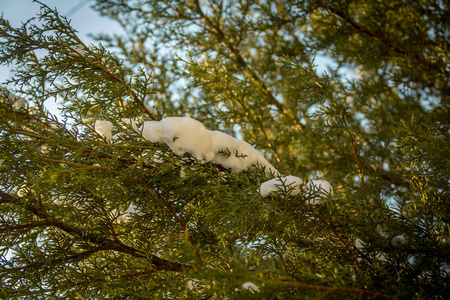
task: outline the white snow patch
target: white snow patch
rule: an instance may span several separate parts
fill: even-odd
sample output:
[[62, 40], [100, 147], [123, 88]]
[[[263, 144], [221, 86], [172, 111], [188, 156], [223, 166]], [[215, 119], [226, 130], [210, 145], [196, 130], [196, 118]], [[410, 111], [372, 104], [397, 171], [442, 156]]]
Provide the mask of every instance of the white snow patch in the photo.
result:
[[[259, 190], [261, 196], [266, 197], [273, 193], [280, 192], [287, 192], [291, 195], [296, 195], [301, 192], [301, 188], [300, 188], [303, 183], [302, 179], [298, 177], [290, 175], [290, 176], [275, 178], [262, 183]], [[310, 180], [305, 186], [304, 188], [306, 195], [311, 197], [309, 203], [309, 204], [313, 205], [319, 203], [322, 198], [329, 195], [333, 195], [333, 190], [330, 183], [325, 180]]]
[[84, 53], [85, 49], [83, 45], [78, 45], [73, 48], [74, 51], [71, 52], [71, 54], [80, 56], [84, 56], [86, 54]]
[[260, 291], [259, 287], [255, 284], [252, 282], [246, 282], [242, 284], [242, 287], [243, 289], [248, 291], [252, 293], [259, 293]]
[[[264, 169], [266, 176], [280, 176], [279, 172], [265, 159], [263, 155], [247, 142], [235, 138], [223, 132], [207, 130], [201, 122], [188, 117], [168, 117], [159, 121], [145, 121], [138, 130], [135, 119], [121, 119], [122, 129], [126, 129], [129, 126], [140, 133], [147, 141], [154, 143], [165, 143], [177, 155], [181, 156], [188, 153], [203, 162], [214, 162], [236, 173], [260, 167]], [[269, 180], [261, 184], [259, 191], [262, 197], [266, 197], [273, 193], [285, 190], [291, 195], [296, 195], [300, 193], [303, 182], [298, 176], [286, 176]], [[325, 180], [310, 180], [305, 186], [305, 190], [310, 199], [310, 204], [316, 204], [324, 197], [333, 194], [333, 190], [329, 182]], [[95, 131], [110, 143], [120, 140], [120, 133], [112, 137], [112, 123], [108, 121], [95, 121]], [[163, 162], [163, 156], [157, 150], [151, 158], [154, 163]], [[187, 174], [182, 169], [179, 176], [183, 177]]]
[[211, 161], [215, 155], [212, 140], [208, 130], [198, 121], [194, 119], [186, 117], [170, 117], [157, 121], [148, 121], [144, 123], [140, 130], [144, 138], [151, 142], [161, 142], [167, 144], [174, 153], [181, 156], [187, 152], [196, 158], [203, 161]]
[[112, 123], [109, 121], [97, 120], [95, 123], [95, 131], [101, 136], [108, 142], [112, 139]]
[[239, 140], [225, 133], [218, 131], [210, 131], [205, 128], [202, 123], [194, 119], [186, 117], [171, 117], [156, 121], [146, 121], [140, 129], [140, 131], [143, 137], [150, 142], [161, 142], [167, 144], [176, 155], [182, 155], [187, 152], [199, 160], [208, 162], [212, 161], [226, 168], [231, 169], [232, 174], [251, 169], [258, 165], [265, 168], [266, 174], [273, 174], [278, 175], [279, 173], [264, 157], [262, 154], [245, 141]]
[[305, 191], [308, 196], [314, 196], [312, 199], [311, 197], [308, 203], [312, 205], [319, 204], [322, 198], [327, 197], [328, 195], [332, 196], [333, 194], [333, 189], [331, 185], [328, 181], [324, 180], [310, 180], [305, 186]]
[[279, 172], [266, 160], [262, 154], [245, 141], [239, 140], [225, 133], [218, 131], [210, 131], [214, 146], [215, 154], [213, 161], [218, 164], [222, 165], [223, 167], [231, 169], [231, 173], [236, 173], [250, 169], [252, 169], [258, 165], [265, 168], [265, 173], [270, 174], [279, 175]]
[[[8, 93], [8, 97], [7, 98], [9, 102], [10, 103], [14, 106], [18, 107], [22, 107], [25, 106], [26, 102], [27, 102], [26, 99], [23, 98], [14, 94], [10, 93]], [[3, 96], [0, 100], [2, 102]]]
[[296, 195], [300, 193], [300, 187], [303, 183], [302, 179], [298, 177], [290, 175], [285, 177], [276, 178], [263, 182], [260, 186], [259, 192], [262, 197], [266, 197], [273, 193], [280, 192], [287, 192], [291, 195]]
[[138, 128], [134, 119], [130, 118], [122, 118], [121, 121], [122, 125], [122, 129], [126, 130], [130, 125], [135, 131], [138, 131]]

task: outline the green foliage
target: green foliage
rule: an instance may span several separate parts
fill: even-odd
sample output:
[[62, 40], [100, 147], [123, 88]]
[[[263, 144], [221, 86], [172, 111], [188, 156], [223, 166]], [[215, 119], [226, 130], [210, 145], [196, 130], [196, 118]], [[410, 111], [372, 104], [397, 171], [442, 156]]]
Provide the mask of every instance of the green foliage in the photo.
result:
[[[448, 4], [441, 1], [325, 1], [145, 1], [99, 0], [92, 6], [102, 14], [115, 19], [125, 28], [126, 36], [97, 36], [98, 44], [85, 45], [65, 17], [41, 3], [39, 18], [25, 22], [20, 28], [12, 28], [6, 19], [0, 19], [0, 64], [16, 65], [16, 72], [1, 91], [0, 112], [0, 298], [5, 299], [348, 299], [375, 298], [410, 299], [444, 299], [449, 292], [449, 215], [450, 133]], [[148, 143], [130, 126], [123, 126], [120, 118], [136, 118], [136, 123], [173, 116], [190, 116], [202, 122], [208, 129], [225, 131], [254, 145], [283, 175], [296, 175], [306, 180], [320, 178], [330, 181], [336, 192], [314, 206], [308, 204], [314, 195], [276, 195], [263, 199], [258, 192], [259, 184], [268, 179], [260, 169], [234, 174], [214, 163], [202, 163], [189, 155], [177, 156], [163, 143]], [[115, 133], [122, 133], [116, 143], [108, 143], [95, 132], [95, 120], [111, 120]], [[49, 115], [43, 103], [57, 99], [61, 116]], [[332, 62], [326, 73], [318, 71], [317, 66], [324, 55]], [[28, 103], [20, 108], [8, 95], [13, 94], [26, 98]], [[247, 281], [257, 285], [257, 291], [243, 288]]]

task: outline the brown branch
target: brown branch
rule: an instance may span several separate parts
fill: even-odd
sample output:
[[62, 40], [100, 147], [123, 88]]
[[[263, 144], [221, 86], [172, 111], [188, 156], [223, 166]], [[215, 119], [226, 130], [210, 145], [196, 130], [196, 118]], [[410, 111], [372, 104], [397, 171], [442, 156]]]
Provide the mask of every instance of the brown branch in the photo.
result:
[[346, 21], [359, 32], [365, 33], [366, 34], [382, 42], [387, 45], [390, 49], [396, 52], [401, 54], [405, 54], [406, 52], [404, 51], [397, 45], [392, 41], [387, 38], [383, 35], [379, 33], [377, 33], [371, 30], [359, 23], [350, 16], [349, 14], [339, 10], [331, 6], [327, 6], [327, 9], [333, 13], [337, 15]]
[[119, 241], [108, 239], [96, 234], [86, 232], [81, 229], [70, 225], [57, 218], [50, 215], [43, 209], [33, 205], [24, 203], [19, 199], [11, 195], [0, 190], [0, 204], [7, 203], [24, 206], [29, 212], [43, 219], [51, 225], [69, 234], [98, 245], [102, 247], [106, 250], [111, 250], [115, 251], [139, 258], [147, 258], [153, 264], [158, 267], [161, 267], [165, 270], [179, 272], [188, 267], [188, 266], [175, 262], [169, 261], [152, 254], [148, 255], [145, 253], [130, 246], [126, 245]]
[[[154, 273], [157, 271], [165, 270], [164, 269], [160, 267], [156, 267], [154, 268], [145, 270], [129, 274], [125, 274], [116, 276], [110, 276], [107, 278], [96, 278], [92, 280], [86, 280], [75, 284], [75, 286], [81, 286], [94, 282], [102, 282], [114, 280], [121, 279], [133, 278], [150, 274]], [[15, 293], [14, 296], [18, 297], [23, 295], [38, 294], [42, 294], [52, 292], [63, 289], [67, 289], [67, 286], [58, 286], [58, 287], [47, 289], [41, 289], [37, 291], [32, 292], [28, 291], [26, 293], [20, 292]], [[178, 277], [176, 274], [174, 277]]]
[[39, 227], [51, 225], [50, 223], [44, 220], [45, 221], [37, 221], [32, 223], [26, 224], [17, 225], [13, 226], [9, 226], [2, 228], [0, 228], [0, 233], [7, 232], [11, 231], [16, 230], [26, 229]]
[[340, 230], [332, 221], [327, 219], [321, 212], [310, 205], [306, 205], [306, 207], [310, 209], [309, 210], [320, 218], [324, 224], [328, 226], [332, 231], [335, 236], [344, 247], [347, 253], [349, 253], [359, 273], [363, 270], [362, 269], [354, 254], [355, 249], [360, 255], [361, 253], [354, 245], [351, 247], [347, 244], [348, 238], [340, 232]]
[[364, 178], [364, 172], [361, 166], [362, 166], [361, 161], [360, 163], [359, 157], [357, 153], [356, 147], [356, 143], [354, 139], [352, 139], [351, 142], [352, 151], [353, 155], [358, 167], [358, 171], [359, 177], [361, 181], [367, 204], [369, 200], [369, 198]]
[[278, 250], [278, 246], [275, 239], [274, 241], [273, 239], [272, 243], [275, 248], [275, 252], [277, 255], [279, 259], [282, 264], [284, 270], [287, 275], [291, 277], [289, 270], [287, 266], [284, 258], [281, 252], [281, 251]]
[[[173, 209], [168, 201], [156, 190], [152, 186], [141, 180], [121, 172], [115, 170], [100, 166], [96, 166], [86, 165], [81, 164], [72, 162], [53, 159], [45, 157], [39, 157], [39, 159], [60, 164], [70, 165], [86, 169], [89, 169], [105, 171], [121, 176], [122, 178], [126, 178], [139, 184], [145, 187], [156, 195], [167, 209], [168, 211], [174, 218], [179, 227], [182, 229], [193, 249], [196, 245], [185, 225], [178, 216]], [[202, 260], [198, 251], [195, 252], [201, 263]]]
[[157, 120], [157, 117], [145, 106], [144, 102], [140, 99], [139, 98], [134, 91], [129, 88], [124, 82], [124, 81], [116, 76], [104, 66], [102, 65], [86, 59], [83, 60], [92, 66], [102, 71], [113, 80], [120, 84], [124, 85], [130, 94], [130, 95], [135, 102], [139, 104], [147, 115], [149, 115], [152, 120]]
[[101, 246], [76, 254], [62, 258], [53, 259], [49, 264], [44, 263], [42, 262], [38, 262], [34, 263], [24, 266], [17, 267], [10, 269], [5, 269], [0, 271], [2, 273], [6, 273], [13, 270], [18, 271], [39, 266], [49, 266], [52, 264], [54, 264], [80, 258], [85, 257], [97, 252], [104, 250], [108, 250], [102, 244]]

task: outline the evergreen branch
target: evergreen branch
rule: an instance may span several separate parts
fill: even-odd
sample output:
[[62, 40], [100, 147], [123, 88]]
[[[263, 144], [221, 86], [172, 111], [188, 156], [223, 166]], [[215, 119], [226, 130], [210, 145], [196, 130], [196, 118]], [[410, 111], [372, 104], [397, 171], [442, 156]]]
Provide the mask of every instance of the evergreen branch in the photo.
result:
[[94, 233], [89, 233], [68, 224], [48, 214], [46, 210], [41, 207], [38, 207], [31, 204], [25, 204], [19, 199], [1, 190], [0, 191], [0, 204], [5, 203], [9, 203], [23, 206], [31, 213], [45, 220], [50, 225], [60, 229], [65, 232], [83, 239], [100, 246], [105, 250], [111, 250], [116, 251], [138, 258], [144, 258], [149, 259], [150, 262], [156, 266], [164, 269], [162, 270], [179, 272], [189, 267], [180, 263], [170, 261], [152, 254], [148, 255], [145, 253], [130, 246], [126, 245], [119, 241], [106, 238]]
[[[75, 60], [79, 62], [84, 62], [96, 69], [101, 71], [114, 81], [124, 86], [132, 98], [144, 111], [153, 120], [157, 120], [157, 117], [146, 107], [144, 103], [136, 94], [125, 82], [124, 80], [118, 77], [102, 64], [90, 60], [81, 55], [69, 46], [62, 47], [58, 44], [62, 41], [55, 42], [52, 39], [44, 38], [43, 33], [46, 31], [54, 31], [59, 30], [65, 34], [65, 39], [72, 39], [71, 44], [75, 41], [78, 45], [82, 45], [84, 49], [87, 48], [77, 36], [72, 29], [67, 30], [67, 25], [65, 18], [61, 19], [56, 11], [51, 9], [43, 3], [37, 2], [41, 4], [41, 9], [45, 11], [43, 19], [45, 19], [50, 23], [47, 14], [51, 14], [59, 28], [52, 26], [48, 27], [47, 23], [42, 30], [32, 26], [35, 34], [37, 38], [33, 38], [33, 35], [28, 35], [25, 25], [20, 29], [12, 28], [7, 22], [2, 19], [0, 21], [0, 35], [7, 40], [1, 44], [6, 44], [15, 43], [14, 48], [21, 47], [21, 51], [16, 53], [10, 49], [1, 52], [2, 55], [1, 60], [5, 62], [11, 61], [15, 59], [19, 60], [23, 60], [23, 56], [28, 52], [40, 49], [46, 50], [52, 53], [57, 53]], [[55, 78], [65, 72], [67, 70], [57, 70]]]
[[102, 71], [107, 75], [113, 80], [120, 84], [125, 86], [133, 100], [137, 103], [152, 120], [158, 120], [156, 116], [151, 112], [150, 111], [141, 99], [137, 96], [135, 92], [125, 84], [124, 80], [123, 80], [119, 78], [110, 71], [104, 66], [102, 65], [86, 59], [83, 60], [92, 66]]
[[309, 210], [319, 217], [325, 225], [327, 225], [332, 231], [335, 236], [343, 246], [346, 251], [350, 256], [358, 271], [358, 272], [362, 272], [362, 268], [358, 261], [357, 260], [354, 251], [358, 252], [358, 253], [369, 261], [371, 261], [368, 257], [363, 254], [357, 247], [353, 245], [351, 246], [348, 245], [348, 238], [340, 232], [339, 228], [330, 220], [327, 219], [321, 212], [310, 205], [306, 205]]
[[278, 257], [280, 261], [282, 264], [284, 270], [287, 275], [291, 277], [291, 275], [287, 266], [285, 260], [281, 251], [279, 250], [278, 249], [278, 245], [275, 239], [272, 242], [272, 243], [274, 247], [274, 251]]
[[277, 280], [265, 278], [249, 276], [245, 278], [247, 278], [250, 280], [261, 281], [269, 284], [287, 286], [306, 289], [310, 289], [319, 291], [332, 292], [359, 294], [359, 295], [373, 298], [386, 299], [391, 299], [391, 298], [381, 293], [377, 292], [364, 290], [353, 288], [346, 288], [334, 287], [320, 286], [302, 283], [297, 281], [287, 281]]
[[4, 227], [5, 228], [0, 228], [0, 233], [13, 231], [16, 230], [26, 229], [39, 227], [51, 225], [49, 222], [44, 220], [45, 221], [37, 221], [32, 223], [26, 224], [17, 225]]
[[[92, 280], [86, 280], [75, 284], [75, 286], [83, 286], [87, 285], [91, 283], [100, 282], [108, 282], [112, 280], [135, 278], [141, 276], [152, 274], [158, 271], [165, 271], [164, 267], [156, 267], [154, 268], [145, 270], [129, 274], [124, 274], [116, 276], [108, 276], [108, 279], [102, 278], [96, 278]], [[41, 294], [58, 291], [59, 290], [67, 289], [67, 286], [61, 286], [48, 289], [40, 289], [39, 291], [27, 292], [26, 293], [22, 292], [18, 292], [14, 293], [14, 296], [18, 297], [20, 296], [36, 294]], [[176, 275], [173, 277], [177, 277]]]
[[[322, 7], [326, 7], [326, 9], [340, 17], [348, 23], [359, 32], [363, 33], [371, 37], [372, 37], [386, 45], [389, 49], [397, 53], [402, 55], [406, 55], [410, 53], [398, 45], [393, 41], [388, 38], [380, 32], [375, 32], [371, 30], [363, 25], [359, 23], [349, 14], [345, 12], [335, 8], [331, 6], [325, 6], [322, 2]], [[421, 53], [417, 53], [413, 55], [415, 59], [422, 64], [427, 66], [433, 70], [448, 76], [449, 72], [446, 70], [437, 66], [430, 61]]]
[[355, 138], [351, 140], [351, 145], [353, 156], [355, 160], [358, 167], [358, 174], [361, 181], [365, 196], [366, 200], [366, 203], [368, 203], [369, 199], [365, 182], [364, 176], [364, 172], [361, 166], [361, 163], [358, 154], [357, 154]]
[[52, 128], [51, 127], [51, 125], [42, 121], [41, 119], [34, 116], [27, 112], [19, 111], [21, 110], [9, 109], [4, 108], [6, 107], [0, 106], [0, 109], [4, 110], [9, 114], [14, 114], [23, 117], [28, 120], [31, 120], [38, 123], [48, 129]]
[[[89, 169], [96, 170], [105, 171], [121, 176], [122, 178], [126, 178], [139, 184], [145, 187], [149, 190], [153, 192], [166, 208], [170, 214], [175, 220], [175, 221], [182, 230], [187, 238], [192, 247], [195, 249], [196, 245], [189, 232], [185, 224], [181, 220], [175, 212], [168, 201], [163, 197], [161, 195], [157, 190], [150, 185], [139, 179], [123, 173], [119, 171], [100, 166], [87, 165], [66, 161], [53, 159], [45, 157], [39, 157], [40, 159], [51, 162], [56, 163], [70, 165], [82, 168], [83, 169]], [[201, 257], [197, 249], [196, 254], [201, 263], [202, 261]]]
[[280, 165], [283, 172], [284, 173], [288, 172], [284, 164], [279, 155], [275, 146], [268, 137], [266, 132], [262, 124], [260, 124], [260, 130], [263, 135], [269, 146], [272, 150], [275, 156], [275, 157]]
[[38, 262], [34, 263], [24, 266], [17, 267], [9, 269], [4, 269], [0, 271], [0, 273], [5, 273], [13, 271], [19, 271], [39, 266], [50, 267], [51, 265], [69, 261], [89, 256], [94, 253], [105, 250], [107, 250], [104, 245], [100, 245], [100, 246], [86, 251], [62, 258], [53, 259], [48, 263]]
[[275, 106], [281, 114], [288, 116], [297, 126], [300, 131], [304, 131], [304, 125], [300, 122], [287, 110], [283, 104], [278, 101], [260, 76], [246, 63], [244, 58], [236, 47], [227, 39], [225, 34], [222, 29], [218, 26], [205, 15], [201, 9], [199, 1], [195, 0], [196, 9], [201, 19], [207, 26], [210, 30], [217, 38], [222, 45], [229, 50], [231, 54], [235, 59], [236, 64], [250, 77], [252, 81], [262, 92], [269, 100], [269, 102]]
[[346, 21], [358, 31], [366, 34], [370, 36], [375, 38], [385, 44], [392, 50], [400, 54], [406, 54], [406, 52], [402, 50], [399, 46], [380, 33], [377, 33], [371, 30], [359, 23], [355, 20], [347, 13], [337, 9], [331, 6], [327, 6], [326, 8], [333, 13], [337, 15]]

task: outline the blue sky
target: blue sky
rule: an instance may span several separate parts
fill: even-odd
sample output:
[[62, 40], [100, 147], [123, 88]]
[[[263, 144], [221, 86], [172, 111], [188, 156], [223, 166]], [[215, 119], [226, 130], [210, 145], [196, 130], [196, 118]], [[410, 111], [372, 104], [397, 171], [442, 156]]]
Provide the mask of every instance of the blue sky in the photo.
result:
[[[72, 20], [71, 24], [79, 33], [80, 38], [87, 43], [94, 42], [88, 36], [89, 33], [111, 32], [123, 32], [120, 26], [114, 21], [104, 17], [100, 17], [100, 15], [90, 7], [94, 1], [90, 0], [42, 0], [42, 2], [52, 8], [56, 7], [59, 13], [67, 17]], [[40, 9], [40, 5], [30, 0], [0, 0], [0, 11], [4, 19], [6, 19], [15, 27], [19, 27], [21, 23], [31, 18], [36, 16]], [[0, 83], [12, 75], [10, 69], [4, 66], [0, 66]]]

